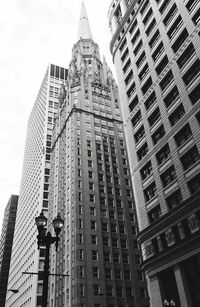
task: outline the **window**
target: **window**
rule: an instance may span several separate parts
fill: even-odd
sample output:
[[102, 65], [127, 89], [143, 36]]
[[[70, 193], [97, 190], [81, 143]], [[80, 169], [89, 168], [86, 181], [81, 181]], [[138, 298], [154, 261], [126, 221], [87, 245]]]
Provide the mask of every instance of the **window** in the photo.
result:
[[181, 27], [183, 23], [183, 21], [180, 15], [179, 15], [173, 24], [170, 29], [167, 33], [167, 34], [170, 40], [171, 39], [174, 37]]
[[126, 37], [122, 42], [119, 48], [120, 52], [122, 52], [122, 50], [123, 50], [125, 46], [127, 41], [126, 42]]
[[140, 12], [142, 16], [149, 5], [149, 0], [147, 0], [142, 7], [140, 11]]
[[181, 159], [180, 159], [183, 166], [184, 170], [187, 170], [189, 168], [198, 161], [199, 161], [200, 157], [198, 150], [196, 146], [194, 146], [194, 147], [190, 149], [187, 153], [182, 156]]
[[94, 250], [92, 252], [92, 259], [93, 261], [97, 261], [98, 259], [98, 251]]
[[179, 58], [178, 57], [177, 63], [180, 69], [181, 68], [189, 61], [189, 59], [193, 56], [191, 55], [195, 54], [195, 49], [192, 43], [190, 43], [190, 44], [184, 51]]
[[137, 20], [136, 19], [130, 28], [129, 32], [131, 35], [136, 28], [137, 24]]
[[200, 125], [200, 113], [199, 111], [196, 115], [196, 118]]
[[163, 4], [160, 6], [159, 10], [161, 14], [163, 14], [168, 5], [170, 1], [171, 0], [164, 0]]
[[84, 278], [84, 267], [82, 266], [80, 266], [80, 278]]
[[176, 172], [174, 166], [172, 166], [164, 172], [161, 176], [161, 180], [164, 188], [165, 187], [166, 187], [174, 181], [177, 177]]
[[113, 256], [113, 262], [115, 263], [119, 263], [120, 261], [119, 254], [118, 253], [114, 253]]
[[133, 71], [131, 70], [128, 74], [124, 81], [126, 85], [128, 85], [132, 79], [133, 77]]
[[122, 298], [123, 296], [123, 288], [121, 287], [116, 287], [116, 293], [117, 297]]
[[154, 28], [156, 24], [156, 21], [154, 17], [147, 29], [145, 33], [146, 33], [147, 36], [149, 36]]
[[[126, 254], [122, 254], [122, 260], [124, 264], [128, 264], [129, 262], [129, 256]], [[136, 242], [137, 242], [137, 241], [136, 240]]]
[[162, 125], [161, 125], [152, 136], [152, 138], [154, 145], [158, 143], [158, 141], [162, 139], [165, 134], [164, 126]]
[[168, 197], [166, 199], [166, 203], [168, 207], [169, 211], [170, 210], [179, 205], [182, 201], [182, 195], [180, 189], [179, 189]]
[[164, 91], [171, 83], [173, 79], [173, 74], [171, 70], [164, 76], [164, 77], [159, 84], [161, 88], [162, 91]]
[[130, 98], [133, 94], [135, 92], [136, 88], [135, 82], [133, 82], [127, 92], [127, 97]]
[[143, 24], [146, 25], [150, 19], [153, 14], [152, 8], [150, 8], [148, 12], [146, 14], [143, 20]]
[[173, 102], [177, 99], [178, 96], [179, 98], [179, 93], [177, 87], [178, 86], [174, 86], [173, 88], [169, 93], [164, 99], [164, 102], [167, 108], [171, 106]]
[[139, 38], [140, 34], [140, 30], [138, 29], [135, 34], [131, 40], [132, 45], [134, 45], [138, 38]]
[[160, 111], [158, 106], [153, 113], [149, 116], [148, 121], [150, 126], [152, 126], [157, 122], [160, 117]]
[[103, 237], [103, 246], [104, 246], [108, 247], [109, 245], [109, 238], [107, 237]]
[[175, 42], [172, 46], [172, 50], [173, 50], [175, 54], [184, 42], [188, 36], [189, 35], [187, 30], [185, 29], [184, 29]]
[[189, 95], [189, 97], [193, 105], [197, 103], [199, 101], [200, 97], [200, 83], [197, 84], [197, 85], [192, 91]]
[[162, 74], [161, 73], [167, 65], [169, 62], [167, 55], [166, 54], [159, 64], [155, 69], [158, 75]]
[[139, 101], [138, 98], [137, 94], [132, 100], [129, 105], [129, 110], [132, 111], [137, 105]]
[[124, 61], [127, 57], [129, 53], [128, 47], [127, 47], [124, 52], [122, 56], [121, 57], [121, 61], [124, 62]]
[[127, 241], [125, 239], [121, 239], [121, 248], [126, 249], [127, 247]]
[[196, 5], [197, 7], [198, 1], [199, 0], [189, 0], [186, 5], [186, 7], [190, 13], [193, 9], [195, 9]]
[[92, 161], [90, 160], [88, 160], [88, 167], [93, 167]]
[[106, 262], [110, 262], [111, 258], [110, 260], [110, 253], [108, 252], [104, 252], [104, 261]]
[[192, 20], [196, 26], [200, 21], [200, 8], [199, 8], [192, 18]]
[[92, 194], [89, 195], [90, 199], [90, 202], [94, 202], [94, 195]]
[[192, 134], [189, 124], [186, 124], [174, 137], [175, 140], [178, 147], [179, 147], [185, 143], [188, 139], [192, 137]]
[[79, 243], [82, 244], [83, 244], [83, 234], [79, 234]]
[[152, 83], [152, 79], [150, 76], [148, 79], [141, 89], [143, 94], [144, 95], [145, 95], [147, 91], [148, 91], [151, 86], [153, 82]]
[[111, 268], [105, 268], [105, 275], [106, 279], [112, 279], [112, 272]]
[[92, 171], [88, 171], [88, 176], [91, 180], [93, 177], [93, 172]]
[[100, 268], [96, 267], [91, 268], [93, 269], [93, 277], [95, 278], [99, 278], [99, 269]]
[[116, 268], [115, 271], [115, 279], [120, 280], [121, 280], [121, 270]]
[[144, 180], [152, 174], [152, 165], [150, 160], [140, 171], [141, 176], [142, 180]]
[[99, 285], [93, 285], [94, 295], [95, 296], [99, 296], [100, 290], [100, 289]]
[[106, 289], [106, 296], [111, 297], [113, 296], [113, 290], [112, 286], [108, 286], [107, 284]]
[[162, 42], [161, 42], [156, 49], [152, 55], [152, 57], [155, 63], [157, 60], [158, 60], [163, 53], [164, 51], [164, 46]]
[[146, 155], [148, 151], [148, 146], [146, 142], [138, 151], [137, 154], [139, 162], [145, 155]]
[[94, 190], [94, 183], [93, 182], [89, 182], [89, 188], [90, 190]]
[[130, 66], [131, 63], [130, 58], [129, 58], [123, 67], [124, 68], [122, 68], [124, 73], [126, 73], [126, 72]]
[[156, 155], [157, 161], [159, 165], [160, 165], [167, 160], [170, 156], [170, 151], [169, 146], [167, 143]]
[[184, 108], [182, 104], [181, 103], [169, 117], [170, 124], [173, 126], [182, 118], [185, 113], [185, 112]]
[[91, 242], [93, 245], [97, 245], [97, 236], [95, 235], [91, 235]]
[[142, 40], [142, 38], [138, 43], [136, 47], [133, 52], [136, 57], [137, 55], [141, 49], [143, 45]]
[[153, 208], [153, 209], [148, 212], [148, 214], [149, 222], [152, 223], [157, 220], [161, 217], [161, 212], [160, 205], [157, 205], [157, 206]]
[[111, 232], [116, 233], [116, 225], [115, 224], [111, 224], [110, 226]]
[[149, 68], [148, 64], [146, 64], [139, 74], [139, 77], [140, 81], [143, 81], [148, 74], [149, 72]]
[[112, 246], [113, 248], [117, 248], [118, 246], [118, 242], [117, 238], [112, 238]]
[[142, 118], [140, 109], [131, 120], [133, 127], [134, 128], [141, 119]]
[[177, 12], [178, 11], [177, 8], [176, 4], [174, 3], [164, 19], [163, 18], [163, 22], [166, 28], [168, 26], [173, 18]]
[[144, 126], [141, 126], [137, 132], [136, 132], [134, 136], [135, 140], [136, 144], [137, 143], [142, 139], [145, 134]]
[[151, 94], [144, 103], [147, 111], [148, 110], [149, 110], [156, 100], [156, 96], [155, 92], [152, 92]]
[[200, 74], [200, 61], [198, 58], [194, 63], [188, 70], [184, 75], [183, 78], [183, 80], [187, 86], [189, 84]]
[[92, 219], [91, 224], [91, 228], [92, 230], [96, 230], [96, 221], [93, 221]]
[[193, 194], [199, 191], [200, 191], [200, 174], [199, 174], [193, 178], [188, 182], [188, 186], [191, 194]]
[[153, 198], [156, 194], [156, 185], [154, 181], [153, 183], [151, 183], [144, 191], [144, 195], [146, 203], [147, 202]]
[[81, 250], [79, 250], [79, 258], [80, 260], [84, 260], [84, 252], [81, 248]]
[[92, 216], [96, 216], [96, 208], [92, 207], [90, 207], [90, 215]]
[[145, 52], [143, 51], [136, 63], [138, 69], [142, 64], [143, 64], [146, 58]]
[[157, 30], [149, 42], [149, 45], [151, 49], [153, 48], [159, 39], [160, 38], [160, 34], [159, 30]]

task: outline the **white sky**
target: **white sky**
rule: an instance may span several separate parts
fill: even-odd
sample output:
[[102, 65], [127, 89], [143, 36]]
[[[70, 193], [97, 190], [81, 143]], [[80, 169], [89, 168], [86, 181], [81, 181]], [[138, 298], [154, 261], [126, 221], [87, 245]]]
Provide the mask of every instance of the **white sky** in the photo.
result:
[[[67, 68], [71, 58], [71, 49], [77, 40], [79, 19], [82, 0], [9, 0], [0, 2], [0, 88], [1, 106], [0, 111], [1, 115], [0, 124], [0, 232], [5, 208], [11, 194], [19, 194], [26, 132], [28, 118], [32, 108], [44, 75], [48, 64], [51, 63]], [[94, 41], [99, 44], [101, 56], [105, 55], [108, 63], [113, 71], [112, 58], [109, 49], [109, 45], [111, 37], [108, 25], [107, 13], [111, 0], [84, 0], [91, 28]]]

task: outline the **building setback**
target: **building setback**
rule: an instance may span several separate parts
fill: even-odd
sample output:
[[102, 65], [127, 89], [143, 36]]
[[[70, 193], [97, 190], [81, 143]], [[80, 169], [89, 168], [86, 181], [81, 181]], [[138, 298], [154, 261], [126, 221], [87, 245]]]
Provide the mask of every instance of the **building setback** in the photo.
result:
[[200, 240], [200, 113], [200, 2], [193, 0], [150, 0], [138, 1], [122, 0], [118, 1], [114, 0], [110, 5], [109, 14], [109, 21], [112, 34], [111, 50], [116, 68], [127, 143], [132, 180], [135, 193], [136, 206], [140, 230], [139, 237], [142, 248], [143, 260], [143, 267], [146, 275], [151, 303], [153, 307], [162, 306], [165, 299], [174, 301], [177, 306], [200, 306], [199, 286], [200, 282]]
[[58, 253], [53, 247], [51, 255], [51, 273], [56, 274], [69, 274], [69, 277], [60, 277], [50, 276], [49, 306], [105, 307], [124, 306], [148, 306], [145, 285], [140, 267], [140, 253], [137, 242], [137, 228], [134, 204], [122, 124], [119, 106], [118, 90], [110, 70], [105, 61], [101, 62], [98, 45], [93, 41], [89, 24], [84, 4], [82, 4], [78, 41], [74, 46], [66, 86], [62, 86], [59, 101], [59, 109], [53, 132], [52, 143], [52, 154], [50, 184], [49, 223], [59, 212], [66, 223], [61, 233], [61, 238]]
[[33, 272], [37, 273], [39, 269], [43, 268], [45, 252], [44, 248], [38, 252], [37, 247], [37, 228], [35, 225], [35, 217], [38, 216], [42, 208], [47, 216], [48, 204], [48, 192], [50, 169], [50, 161], [51, 137], [54, 120], [57, 110], [59, 90], [61, 84], [66, 80], [67, 74], [67, 70], [63, 68], [50, 64], [47, 70], [28, 121], [22, 176], [18, 206], [11, 261], [9, 276], [9, 282], [8, 287], [20, 290], [16, 295], [10, 292], [7, 294], [6, 307], [30, 307], [41, 306], [42, 284], [41, 278], [36, 275], [22, 275], [22, 272]]
[[10, 263], [12, 248], [16, 216], [17, 212], [18, 196], [16, 195], [11, 195], [11, 196], [7, 205], [4, 212], [4, 216], [1, 234], [0, 245], [0, 306], [3, 307], [5, 306], [6, 295], [7, 293], [7, 288], [9, 272]]

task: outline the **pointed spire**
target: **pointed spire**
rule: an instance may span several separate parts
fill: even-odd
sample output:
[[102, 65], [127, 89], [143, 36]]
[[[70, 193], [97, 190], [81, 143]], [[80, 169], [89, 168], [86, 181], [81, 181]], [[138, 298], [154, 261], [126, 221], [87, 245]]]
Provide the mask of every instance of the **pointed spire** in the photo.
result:
[[92, 36], [90, 27], [89, 22], [86, 11], [84, 3], [84, 1], [82, 1], [81, 13], [80, 18], [79, 25], [78, 40], [82, 38], [83, 39], [92, 39]]

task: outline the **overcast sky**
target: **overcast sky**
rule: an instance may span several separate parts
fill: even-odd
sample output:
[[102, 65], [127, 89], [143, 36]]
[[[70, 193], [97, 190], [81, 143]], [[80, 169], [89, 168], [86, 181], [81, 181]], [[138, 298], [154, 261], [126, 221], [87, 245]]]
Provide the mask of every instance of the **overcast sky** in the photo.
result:
[[[0, 126], [0, 231], [5, 207], [9, 199], [11, 194], [19, 194], [19, 190], [22, 172], [22, 167], [27, 124], [28, 119], [44, 75], [48, 64], [51, 63], [67, 68], [71, 58], [71, 52], [73, 45], [77, 42], [78, 25], [82, 0], [9, 0], [0, 2], [0, 87], [1, 107], [0, 111], [1, 115]], [[84, 0], [94, 40], [99, 44], [101, 56], [105, 55], [108, 63], [113, 71], [114, 69], [109, 49], [109, 45], [111, 37], [108, 25], [107, 13], [111, 0]]]

